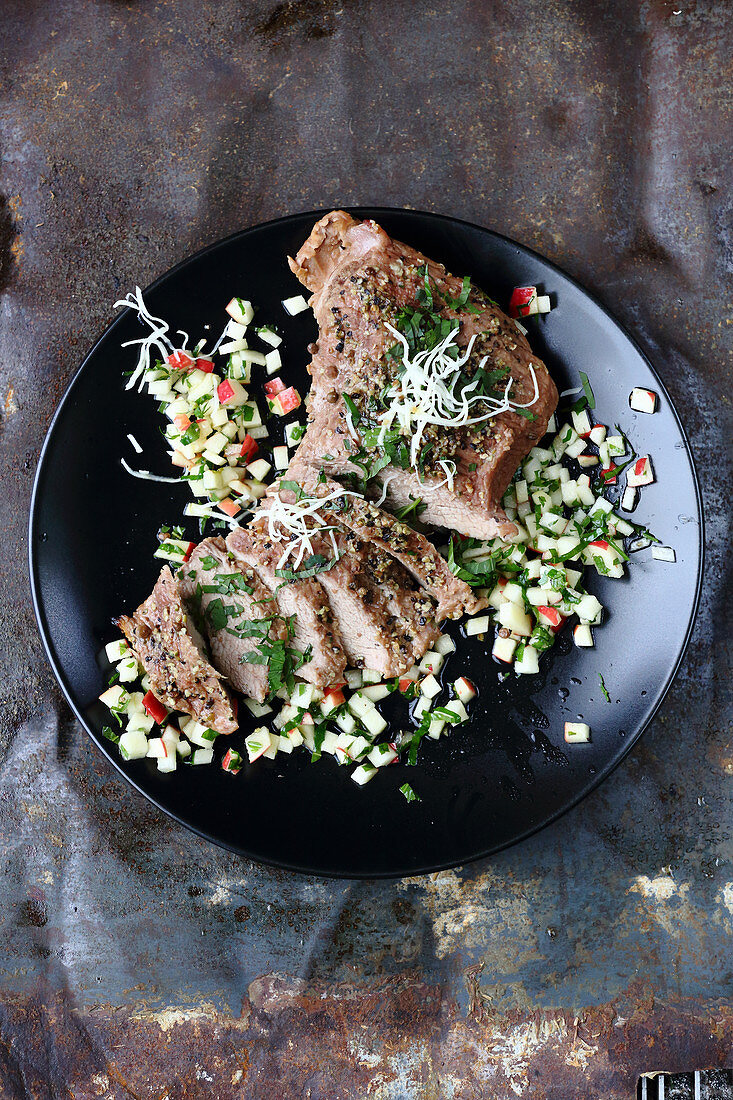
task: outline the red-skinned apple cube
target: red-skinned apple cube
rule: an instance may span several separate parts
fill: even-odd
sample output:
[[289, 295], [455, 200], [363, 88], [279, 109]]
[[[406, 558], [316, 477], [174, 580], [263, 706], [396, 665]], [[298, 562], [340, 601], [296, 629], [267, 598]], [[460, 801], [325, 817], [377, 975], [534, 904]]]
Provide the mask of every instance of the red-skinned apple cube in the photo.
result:
[[286, 389], [285, 385], [281, 378], [278, 377], [270, 380], [265, 383], [263, 388], [265, 393], [268, 397], [273, 397]]
[[168, 712], [166, 707], [156, 698], [152, 692], [148, 691], [142, 700], [142, 704], [147, 713], [153, 718], [156, 723], [160, 724], [167, 716]]
[[167, 363], [173, 368], [179, 370], [184, 370], [189, 368], [193, 365], [193, 361], [192, 357], [182, 350], [172, 352], [167, 358]]
[[278, 406], [273, 410], [282, 415], [286, 415], [299, 407], [301, 403], [301, 399], [299, 394], [295, 388], [291, 387], [284, 390], [278, 394], [273, 402], [273, 406]]
[[564, 738], [567, 743], [585, 743], [590, 742], [590, 728], [587, 724], [578, 722], [579, 723], [566, 722], [564, 729]]
[[505, 637], [497, 636], [492, 649], [492, 655], [497, 659], [505, 663], [511, 664], [517, 644], [517, 639], [510, 637]]
[[240, 451], [239, 452], [239, 457], [247, 463], [253, 461], [259, 450], [258, 442], [248, 433], [242, 442]]
[[455, 681], [454, 686], [457, 696], [461, 701], [465, 705], [476, 697], [477, 693], [473, 684], [465, 677], [460, 677]]
[[509, 309], [509, 315], [514, 318], [528, 315], [531, 311], [531, 306], [537, 297], [537, 289], [535, 286], [515, 287], [510, 298]]
[[230, 498], [224, 498], [218, 502], [218, 506], [224, 513], [233, 518], [240, 512], [241, 506]]
[[634, 388], [631, 392], [629, 399], [630, 406], [633, 410], [645, 413], [655, 413], [657, 402], [657, 395], [654, 391], [650, 391], [642, 388]]
[[241, 770], [242, 758], [239, 753], [232, 749], [228, 749], [222, 760], [222, 769], [232, 774], [237, 774]]
[[593, 647], [594, 644], [591, 627], [586, 624], [577, 624], [574, 629], [573, 634], [575, 645], [579, 647]]
[[559, 630], [565, 620], [562, 614], [555, 608], [544, 605], [539, 605], [536, 609], [538, 618], [542, 625], [548, 626], [554, 631]]
[[221, 382], [217, 388], [217, 395], [222, 405], [242, 405], [247, 399], [247, 393], [243, 386], [237, 381], [233, 379], [226, 379]]
[[642, 456], [634, 461], [627, 474], [627, 485], [634, 487], [640, 487], [651, 484], [654, 480], [654, 476], [649, 456]]

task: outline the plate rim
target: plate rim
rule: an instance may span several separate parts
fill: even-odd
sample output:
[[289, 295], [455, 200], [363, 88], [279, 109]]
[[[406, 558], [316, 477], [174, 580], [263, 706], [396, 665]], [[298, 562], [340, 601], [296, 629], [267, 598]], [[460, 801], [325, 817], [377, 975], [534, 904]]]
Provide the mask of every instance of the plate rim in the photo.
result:
[[[476, 222], [432, 211], [403, 207], [363, 206], [348, 205], [340, 208], [357, 216], [377, 219], [394, 214], [428, 218], [479, 231], [507, 244], [559, 274], [586, 298], [619, 330], [648, 368], [666, 400], [682, 439], [690, 466], [699, 520], [699, 543], [695, 590], [683, 640], [671, 671], [646, 719], [625, 742], [619, 755], [593, 775], [572, 800], [539, 822], [508, 840], [457, 862], [443, 862], [415, 870], [374, 871], [357, 875], [345, 870], [317, 870], [283, 859], [264, 858], [238, 845], [213, 836], [180, 816], [142, 788], [101, 740], [76, 705], [63, 668], [57, 658], [49, 636], [45, 610], [41, 596], [36, 549], [40, 490], [46, 459], [54, 431], [77, 382], [101, 345], [128, 314], [122, 312], [104, 327], [70, 378], [47, 427], [35, 470], [29, 510], [27, 555], [32, 604], [43, 647], [55, 678], [76, 719], [94, 743], [130, 787], [169, 818], [211, 844], [263, 865], [322, 879], [359, 881], [386, 880], [420, 876], [476, 863], [523, 842], [554, 823], [574, 809], [606, 780], [622, 763], [655, 719], [677, 676], [688, 649], [698, 614], [705, 571], [705, 518], [703, 498], [693, 448], [675, 404], [650, 358], [627, 328], [597, 296], [559, 265], [527, 245]], [[168, 269], [142, 290], [143, 296], [154, 292], [160, 284], [214, 251], [259, 230], [306, 218], [317, 220], [337, 207], [323, 207], [293, 213], [253, 224], [203, 246]]]

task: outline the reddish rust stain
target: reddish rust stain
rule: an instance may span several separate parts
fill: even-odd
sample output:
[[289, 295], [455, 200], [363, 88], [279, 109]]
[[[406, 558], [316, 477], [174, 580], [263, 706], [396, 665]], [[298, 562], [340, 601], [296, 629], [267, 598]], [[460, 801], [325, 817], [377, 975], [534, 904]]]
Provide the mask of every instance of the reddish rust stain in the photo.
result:
[[77, 1100], [95, 1097], [183, 1100], [216, 1096], [216, 1100], [279, 1100], [298, 1097], [328, 1100], [382, 1095], [439, 1098], [449, 1094], [457, 1100], [480, 1096], [511, 1100], [523, 1093], [535, 1100], [565, 1096], [629, 1100], [640, 1072], [663, 1068], [670, 1072], [729, 1065], [733, 1038], [733, 1006], [716, 1002], [671, 999], [663, 1003], [641, 985], [625, 991], [626, 1018], [618, 1001], [590, 1007], [578, 1014], [561, 1009], [497, 1014], [481, 996], [475, 967], [467, 977], [475, 987], [466, 1013], [440, 987], [403, 974], [369, 986], [312, 983], [276, 974], [264, 976], [250, 985], [239, 1017], [209, 1009], [154, 1013], [100, 1005], [79, 1010], [65, 997], [40, 986], [32, 998], [8, 1000], [0, 1011], [0, 1084], [3, 1096], [72, 1096]]

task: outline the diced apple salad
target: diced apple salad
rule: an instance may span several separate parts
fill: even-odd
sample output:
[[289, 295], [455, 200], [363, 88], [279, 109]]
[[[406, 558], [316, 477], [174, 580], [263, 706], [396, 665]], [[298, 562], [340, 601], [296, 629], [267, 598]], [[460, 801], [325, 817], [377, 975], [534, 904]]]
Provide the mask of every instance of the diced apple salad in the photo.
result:
[[[218, 518], [233, 526], [265, 493], [266, 481], [274, 469], [287, 468], [289, 448], [296, 446], [305, 429], [295, 421], [287, 424], [283, 445], [267, 447], [269, 432], [262, 415], [287, 417], [301, 406], [300, 394], [277, 377], [265, 378], [256, 388], [261, 389], [267, 414], [252, 392], [252, 370], [262, 368], [266, 375], [274, 375], [282, 368], [281, 338], [272, 326], [256, 326], [251, 302], [235, 297], [225, 306], [229, 319], [217, 343], [206, 353], [204, 340], [189, 351], [187, 335], [177, 348], [171, 340], [167, 323], [149, 314], [139, 289], [116, 305], [133, 308], [151, 330], [144, 338], [128, 342], [139, 347], [138, 363], [127, 383], [128, 390], [136, 384], [157, 400], [169, 422], [165, 430], [170, 460], [181, 472], [178, 479], [161, 478], [145, 470], [134, 470], [124, 461], [127, 472], [145, 479], [187, 481], [197, 501], [186, 505], [185, 515], [199, 519]], [[269, 449], [269, 459], [260, 454], [260, 447]], [[138, 454], [141, 450], [135, 441], [132, 445]]]
[[[661, 546], [653, 534], [618, 514], [612, 496], [627, 514], [636, 507], [641, 489], [655, 480], [650, 455], [637, 456], [619, 427], [611, 431], [594, 417], [595, 401], [588, 377], [581, 373], [582, 395], [560, 419], [553, 415], [543, 445], [534, 448], [520, 466], [504, 496], [503, 508], [518, 529], [514, 539], [482, 541], [454, 534], [442, 550], [453, 572], [488, 598], [488, 610], [464, 622], [464, 634], [482, 642], [490, 635], [491, 657], [519, 676], [538, 674], [543, 652], [551, 649], [561, 628], [571, 620], [574, 644], [581, 649], [594, 646], [593, 629], [601, 625], [604, 607], [585, 586], [587, 569], [610, 578], [622, 578], [631, 553], [655, 543], [654, 559], [674, 563], [674, 549]], [[167, 710], [154, 694], [126, 640], [110, 642], [105, 651], [113, 670], [108, 689], [101, 696], [115, 723], [103, 729], [125, 759], [151, 758], [161, 772], [218, 761], [223, 770], [235, 775], [247, 763], [303, 749], [316, 761], [326, 753], [348, 767], [356, 784], [365, 785], [381, 768], [400, 761], [415, 765], [422, 738], [436, 740], [468, 720], [468, 708], [478, 693], [464, 676], [452, 680], [444, 666], [456, 647], [452, 638], [443, 634], [420, 662], [399, 678], [386, 680], [370, 669], [347, 669], [344, 680], [325, 691], [291, 677], [265, 705], [246, 698], [243, 703], [260, 727], [219, 753], [220, 736], [191, 718]], [[260, 456], [259, 446], [268, 437], [257, 402], [247, 392], [253, 366], [274, 374], [281, 369], [280, 338], [272, 327], [252, 327], [255, 311], [249, 302], [235, 297], [226, 308], [231, 319], [211, 353], [172, 347], [166, 323], [150, 316], [138, 290], [122, 303], [136, 309], [152, 331], [141, 341], [138, 365], [127, 383], [147, 388], [169, 420], [166, 433], [171, 459], [203, 504], [188, 504], [186, 515], [236, 524], [240, 513], [265, 493], [267, 482], [289, 466], [289, 448], [297, 447], [305, 428], [292, 421], [285, 426], [284, 442]], [[161, 528], [156, 556], [181, 566], [196, 546], [180, 528]], [[283, 417], [301, 405], [298, 393], [277, 377], [262, 382], [270, 412]], [[549, 311], [550, 301], [533, 287], [515, 288], [510, 311], [515, 318]], [[405, 732], [394, 734], [378, 705], [390, 697], [403, 700]], [[658, 398], [648, 390], [634, 390], [629, 404], [638, 411], [654, 412]], [[590, 741], [588, 725], [566, 722], [564, 736], [567, 744]], [[300, 295], [282, 303], [292, 316], [302, 312], [306, 304]], [[400, 789], [408, 802], [420, 799], [408, 783]], [[269, 350], [250, 349], [248, 332]], [[163, 358], [151, 364], [153, 349]]]
[[[265, 719], [269, 724], [259, 726], [234, 748], [224, 736], [227, 747], [220, 757], [222, 770], [237, 774], [246, 758], [251, 764], [260, 758], [274, 759], [277, 754], [289, 754], [302, 747], [315, 762], [324, 754], [333, 756], [340, 765], [354, 765], [351, 778], [361, 786], [370, 780], [379, 769], [401, 759], [416, 764], [419, 745], [424, 737], [435, 740], [469, 719], [466, 707], [476, 696], [476, 689], [464, 676], [444, 685], [436, 677], [456, 645], [448, 635], [441, 636], [420, 662], [401, 677], [385, 681], [376, 671], [348, 669], [344, 680], [325, 691], [300, 681], [279, 689], [269, 705], [245, 699], [244, 704], [255, 720]], [[153, 758], [159, 771], [174, 772], [180, 764], [197, 765], [214, 763], [218, 734], [189, 717], [167, 710], [149, 689], [149, 682], [126, 641], [109, 642], [105, 652], [114, 669], [108, 689], [99, 697], [112, 714], [113, 724], [102, 729], [107, 739], [117, 743], [123, 759]], [[376, 704], [392, 695], [401, 696], [413, 719], [415, 728], [394, 738]]]

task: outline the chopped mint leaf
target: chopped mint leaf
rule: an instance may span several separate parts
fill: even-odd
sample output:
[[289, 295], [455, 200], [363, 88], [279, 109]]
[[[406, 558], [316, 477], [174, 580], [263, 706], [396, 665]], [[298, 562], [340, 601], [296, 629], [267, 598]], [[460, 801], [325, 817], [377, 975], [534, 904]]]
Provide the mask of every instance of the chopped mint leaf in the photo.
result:
[[415, 792], [409, 783], [404, 783], [399, 789], [408, 803], [423, 801]]

